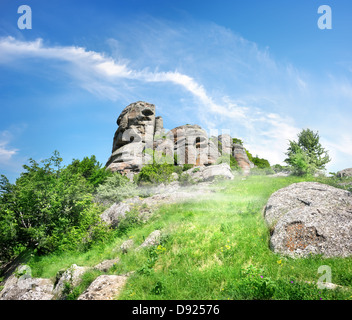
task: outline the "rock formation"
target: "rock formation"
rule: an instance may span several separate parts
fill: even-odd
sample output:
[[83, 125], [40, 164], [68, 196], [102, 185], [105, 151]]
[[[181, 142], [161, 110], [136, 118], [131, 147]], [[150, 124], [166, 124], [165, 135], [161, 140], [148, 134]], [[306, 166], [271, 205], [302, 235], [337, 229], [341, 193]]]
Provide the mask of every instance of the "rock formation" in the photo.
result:
[[264, 216], [272, 234], [270, 242], [270, 246], [274, 252], [279, 253], [293, 257], [305, 257], [311, 254], [321, 254], [326, 257], [346, 257], [352, 255], [352, 193], [345, 190], [335, 188], [327, 185], [314, 182], [302, 182], [293, 184], [272, 194], [265, 208]]
[[[234, 144], [230, 135], [221, 135], [214, 139], [210, 139], [204, 129], [197, 125], [183, 125], [175, 128], [166, 133], [163, 124], [163, 119], [159, 116], [155, 117], [155, 105], [140, 101], [131, 104], [124, 109], [117, 120], [118, 128], [114, 135], [112, 153], [105, 166], [113, 171], [117, 171], [132, 178], [134, 174], [138, 173], [144, 165], [151, 163], [153, 154], [152, 152], [162, 155], [161, 161], [172, 164], [182, 165], [187, 164], [192, 164], [198, 166], [207, 166], [215, 164], [218, 158], [224, 153], [234, 156], [245, 173], [248, 173], [253, 164], [249, 160], [243, 146], [238, 144]], [[220, 149], [218, 142], [220, 142]]]
[[337, 172], [337, 176], [341, 178], [348, 177], [352, 177], [352, 168], [347, 168], [349, 169], [340, 170], [342, 171]]

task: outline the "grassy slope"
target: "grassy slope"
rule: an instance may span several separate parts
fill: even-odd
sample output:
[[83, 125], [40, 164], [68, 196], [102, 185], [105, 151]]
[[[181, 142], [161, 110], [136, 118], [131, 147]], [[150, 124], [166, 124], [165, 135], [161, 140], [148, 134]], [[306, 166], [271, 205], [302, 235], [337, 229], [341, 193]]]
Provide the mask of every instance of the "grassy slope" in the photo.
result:
[[[147, 224], [129, 231], [127, 235], [83, 254], [69, 253], [38, 258], [34, 257], [30, 262], [34, 276], [53, 277], [59, 269], [68, 267], [72, 264], [92, 266], [103, 260], [120, 255], [122, 261], [110, 273], [122, 274], [131, 271], [137, 271], [131, 276], [119, 299], [302, 299], [346, 299], [352, 296], [352, 290], [337, 291], [319, 290], [316, 285], [309, 285], [306, 281], [316, 283], [320, 276], [317, 269], [324, 264], [330, 266], [332, 271], [332, 282], [352, 289], [352, 259], [329, 259], [313, 258], [296, 260], [280, 257], [269, 250], [269, 240], [270, 236], [262, 215], [262, 210], [271, 194], [275, 191], [292, 183], [302, 181], [302, 178], [292, 177], [283, 178], [257, 177], [253, 176], [245, 180], [238, 178], [233, 181], [220, 182], [221, 191], [205, 199], [174, 205], [162, 206]], [[115, 248], [131, 236], [138, 245], [155, 229], [161, 229], [165, 236], [161, 246], [140, 252], [131, 252], [122, 256]]]

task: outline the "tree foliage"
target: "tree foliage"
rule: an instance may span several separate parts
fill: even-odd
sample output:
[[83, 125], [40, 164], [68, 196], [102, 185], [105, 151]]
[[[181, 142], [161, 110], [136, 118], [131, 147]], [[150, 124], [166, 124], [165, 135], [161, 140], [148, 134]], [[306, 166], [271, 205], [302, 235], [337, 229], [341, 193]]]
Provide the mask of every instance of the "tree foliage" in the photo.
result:
[[131, 182], [126, 176], [124, 176], [117, 172], [115, 172], [110, 176], [106, 180], [103, 184], [99, 185], [96, 191], [96, 199], [100, 202], [107, 204], [121, 201], [124, 199], [132, 197], [137, 195], [136, 185]]
[[328, 154], [328, 151], [323, 148], [320, 142], [320, 138], [318, 132], [314, 132], [309, 129], [303, 129], [298, 135], [298, 141], [289, 141], [289, 146], [288, 150], [286, 154], [289, 157], [284, 161], [288, 164], [292, 166], [294, 174], [299, 175], [313, 174], [319, 170], [324, 170], [327, 163], [331, 161], [331, 160]]
[[[5, 176], [0, 177], [0, 260], [9, 259], [24, 248], [31, 248], [40, 253], [45, 253], [60, 250], [80, 249], [90, 246], [95, 240], [102, 239], [106, 236], [106, 228], [101, 222], [99, 216], [102, 209], [94, 203], [92, 193], [96, 182], [90, 183], [89, 178], [76, 169], [80, 167], [75, 160], [73, 165], [61, 168], [62, 159], [58, 152], [54, 152], [53, 156], [39, 163], [32, 159], [29, 160], [29, 165], [23, 165], [24, 171], [13, 185], [9, 182]], [[94, 169], [89, 176], [95, 176]], [[96, 166], [95, 170], [100, 171]]]

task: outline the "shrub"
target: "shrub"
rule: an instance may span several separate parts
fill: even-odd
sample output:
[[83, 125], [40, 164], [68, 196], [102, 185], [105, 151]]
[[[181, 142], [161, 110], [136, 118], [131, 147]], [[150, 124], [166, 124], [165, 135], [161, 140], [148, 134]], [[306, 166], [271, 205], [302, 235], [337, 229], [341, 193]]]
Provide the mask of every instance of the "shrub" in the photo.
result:
[[90, 158], [86, 157], [81, 160], [74, 159], [70, 165], [65, 168], [73, 174], [81, 174], [87, 181], [90, 184], [95, 188], [101, 184], [106, 181], [106, 179], [112, 175], [111, 171], [105, 168], [97, 161], [95, 156], [93, 154]]
[[192, 178], [190, 174], [186, 173], [182, 173], [179, 177], [179, 179], [178, 179], [181, 186], [185, 186], [194, 184], [196, 183], [193, 178]]
[[115, 171], [111, 176], [106, 178], [106, 181], [97, 188], [96, 193], [96, 197], [97, 201], [107, 204], [119, 202], [127, 198], [133, 197], [133, 196], [137, 195], [136, 185], [132, 182], [126, 177]]
[[144, 166], [141, 170], [139, 174], [135, 175], [134, 180], [139, 186], [148, 185], [158, 184], [163, 183], [170, 183], [171, 181], [171, 176], [174, 171], [174, 165], [173, 165], [165, 163], [161, 164], [151, 164]]
[[275, 171], [270, 167], [266, 168], [253, 168], [250, 170], [250, 174], [253, 175], [266, 175], [275, 174]]
[[194, 167], [194, 165], [192, 164], [184, 164], [182, 169], [184, 170], [182, 171], [186, 171]]
[[274, 171], [276, 173], [284, 172], [288, 172], [290, 171], [290, 167], [288, 166], [283, 166], [279, 164], [276, 164], [271, 167]]

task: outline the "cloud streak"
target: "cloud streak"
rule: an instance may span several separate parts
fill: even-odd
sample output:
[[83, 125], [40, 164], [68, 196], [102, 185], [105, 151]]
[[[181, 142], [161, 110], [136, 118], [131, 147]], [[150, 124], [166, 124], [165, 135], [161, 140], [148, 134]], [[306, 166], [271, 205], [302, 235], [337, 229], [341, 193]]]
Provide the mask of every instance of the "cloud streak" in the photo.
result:
[[2, 165], [9, 164], [13, 157], [17, 154], [19, 150], [17, 149], [12, 148], [8, 146], [10, 143], [12, 139], [12, 134], [8, 131], [1, 131], [0, 134], [0, 165]]
[[[336, 95], [342, 96], [345, 112], [352, 99], [350, 92], [351, 84], [349, 79], [342, 81], [334, 76], [324, 83], [289, 63], [280, 63], [271, 57], [267, 48], [261, 49], [254, 43], [234, 34], [231, 30], [211, 24], [195, 30], [188, 28], [173, 28], [157, 22], [154, 29], [150, 24], [146, 27], [137, 25], [128, 32], [129, 26], [120, 34], [129, 39], [108, 39], [110, 43], [118, 42], [119, 48], [123, 52], [124, 43], [134, 43], [133, 48], [129, 46], [125, 51], [132, 50], [128, 61], [118, 52], [115, 59], [104, 53], [92, 51], [76, 46], [47, 46], [42, 39], [31, 41], [21, 41], [12, 37], [0, 38], [0, 64], [9, 66], [20, 61], [34, 58], [49, 62], [50, 67], [57, 67], [74, 79], [76, 84], [96, 95], [115, 101], [119, 99], [129, 100], [135, 90], [148, 85], [153, 87], [156, 100], [161, 102], [162, 89], [155, 88], [162, 84], [168, 85], [172, 89], [182, 89], [178, 94], [179, 100], [173, 103], [165, 98], [165, 104], [170, 104], [174, 114], [185, 108], [186, 104], [194, 106], [191, 111], [193, 119], [208, 129], [217, 128], [230, 129], [232, 135], [245, 140], [247, 147], [255, 154], [268, 158], [273, 164], [282, 162], [289, 140], [295, 139], [300, 128], [310, 127], [314, 130], [322, 128], [331, 135], [327, 141], [337, 156], [351, 156], [351, 150], [348, 146], [352, 136], [348, 130], [350, 125], [341, 123], [330, 128], [331, 113], [341, 110], [330, 106], [337, 102]], [[3, 149], [9, 152], [13, 151], [4, 145]], [[138, 56], [137, 51], [145, 53]]]

